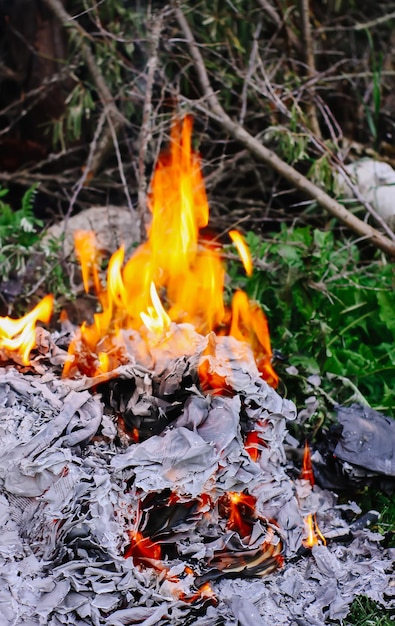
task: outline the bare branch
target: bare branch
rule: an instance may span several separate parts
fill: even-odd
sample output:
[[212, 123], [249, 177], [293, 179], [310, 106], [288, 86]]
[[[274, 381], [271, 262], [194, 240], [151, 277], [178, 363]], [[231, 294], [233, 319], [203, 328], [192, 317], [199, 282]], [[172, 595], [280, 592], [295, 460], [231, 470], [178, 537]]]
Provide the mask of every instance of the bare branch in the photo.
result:
[[386, 14], [368, 22], [356, 24], [354, 28], [356, 30], [362, 30], [371, 28], [391, 20], [395, 18], [395, 11], [392, 12], [387, 14]]
[[247, 71], [243, 86], [241, 97], [242, 104], [239, 119], [239, 123], [243, 125], [247, 109], [247, 104], [248, 84], [255, 69], [256, 59], [258, 51], [258, 41], [262, 27], [262, 22], [263, 21], [259, 20], [253, 38], [253, 42]]
[[154, 77], [158, 62], [158, 49], [164, 14], [161, 12], [154, 22], [151, 35], [151, 48], [150, 57], [147, 64], [148, 71], [147, 76], [144, 102], [143, 107], [143, 117], [141, 126], [139, 142], [138, 171], [138, 209], [140, 217], [141, 240], [145, 239], [146, 235], [147, 195], [147, 181], [145, 172], [147, 148], [151, 137], [152, 92], [154, 83]]
[[284, 27], [289, 44], [296, 50], [301, 53], [302, 49], [301, 42], [290, 27], [289, 27], [284, 19], [282, 19], [274, 7], [270, 4], [269, 0], [258, 0], [259, 4], [266, 14], [276, 26], [279, 30]]
[[342, 205], [300, 173], [281, 159], [277, 154], [267, 148], [256, 138], [246, 131], [244, 127], [232, 120], [224, 110], [211, 86], [202, 55], [186, 19], [181, 9], [176, 7], [176, 16], [187, 43], [204, 96], [209, 108], [208, 114], [237, 140], [241, 142], [250, 152], [273, 169], [306, 195], [317, 202], [324, 208], [349, 228], [361, 236], [369, 239], [371, 243], [393, 257], [395, 256], [395, 242], [384, 235], [376, 229], [365, 223], [351, 213]]
[[92, 165], [97, 146], [97, 142], [100, 135], [106, 118], [105, 111], [103, 111], [100, 117], [94, 136], [90, 145], [89, 153], [86, 165], [81, 176], [76, 185], [72, 196], [70, 200], [68, 209], [67, 213], [65, 217], [65, 230], [67, 227], [67, 222], [73, 210], [76, 201], [81, 190], [89, 179]]
[[[305, 47], [305, 55], [307, 75], [309, 79], [314, 79], [316, 75], [315, 61], [312, 35], [310, 19], [310, 0], [301, 0], [300, 4], [301, 6], [302, 29], [304, 37]], [[310, 87], [308, 94], [309, 100], [307, 104], [307, 115], [312, 132], [318, 137], [321, 137], [321, 133], [318, 121], [316, 107], [314, 101], [314, 88]]]

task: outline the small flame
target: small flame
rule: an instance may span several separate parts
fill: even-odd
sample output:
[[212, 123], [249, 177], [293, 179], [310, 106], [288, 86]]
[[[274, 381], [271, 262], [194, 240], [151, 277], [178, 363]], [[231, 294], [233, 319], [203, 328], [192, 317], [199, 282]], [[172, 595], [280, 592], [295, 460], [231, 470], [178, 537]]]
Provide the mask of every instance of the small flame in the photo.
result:
[[217, 603], [217, 599], [214, 591], [212, 587], [209, 582], [204, 582], [198, 589], [196, 593], [189, 597], [185, 596], [181, 596], [182, 600], [188, 603], [194, 603], [199, 600], [211, 600], [215, 604]]
[[139, 531], [129, 531], [130, 543], [125, 552], [124, 558], [132, 557], [135, 565], [140, 565], [152, 567], [159, 570], [167, 569], [161, 564], [161, 549], [159, 545], [151, 541], [148, 537], [144, 537]]
[[98, 251], [95, 233], [92, 231], [78, 230], [74, 232], [74, 245], [77, 259], [80, 261], [83, 281], [85, 292], [89, 294], [90, 286], [90, 276], [92, 273], [93, 282], [96, 293], [99, 293], [100, 289], [100, 282], [97, 264], [98, 264]]
[[164, 309], [153, 282], [151, 282], [150, 290], [150, 294], [153, 306], [148, 306], [148, 314], [143, 312], [139, 313], [144, 324], [151, 333], [158, 335], [162, 335], [170, 328], [171, 320]]
[[237, 290], [233, 296], [232, 307], [232, 320], [229, 334], [241, 341], [248, 343], [252, 347], [259, 370], [266, 381], [275, 388], [278, 383], [278, 376], [271, 365], [272, 353], [267, 319], [264, 313], [258, 304], [249, 302], [247, 294], [241, 290]]
[[[315, 545], [321, 544], [326, 545], [326, 541], [319, 528], [316, 516], [316, 514], [310, 514], [305, 517], [306, 538], [303, 542], [304, 546], [311, 549]], [[315, 483], [311, 455], [311, 450], [306, 440], [304, 450], [302, 468], [299, 479], [307, 480], [313, 488]]]
[[251, 431], [247, 433], [245, 441], [245, 448], [249, 455], [252, 460], [256, 462], [259, 460], [260, 454], [260, 449], [267, 446], [266, 442], [264, 441], [259, 432], [255, 431]]
[[229, 231], [229, 235], [237, 249], [244, 266], [247, 276], [251, 276], [253, 272], [253, 264], [251, 254], [249, 249], [242, 235], [236, 230]]
[[48, 323], [51, 317], [53, 308], [53, 295], [47, 295], [38, 303], [34, 309], [20, 319], [13, 319], [9, 317], [0, 317], [0, 347], [11, 353], [17, 353], [21, 358], [23, 365], [29, 365], [29, 354], [36, 344], [36, 339], [35, 330], [37, 321]]
[[311, 453], [309, 445], [308, 445], [307, 441], [305, 442], [302, 469], [300, 474], [300, 478], [303, 479], [308, 480], [313, 487], [315, 483], [313, 468], [311, 458]]
[[309, 514], [305, 519], [306, 537], [302, 544], [307, 548], [311, 548], [315, 545], [320, 545], [318, 544], [326, 545], [326, 540], [319, 528], [315, 514]]

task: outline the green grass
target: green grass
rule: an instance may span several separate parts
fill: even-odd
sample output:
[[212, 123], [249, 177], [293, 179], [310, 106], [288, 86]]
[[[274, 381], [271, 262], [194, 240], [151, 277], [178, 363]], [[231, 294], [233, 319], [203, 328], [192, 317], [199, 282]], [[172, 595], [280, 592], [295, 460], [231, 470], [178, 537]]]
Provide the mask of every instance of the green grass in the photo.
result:
[[394, 626], [395, 620], [395, 613], [387, 610], [377, 603], [365, 596], [359, 596], [353, 601], [350, 612], [344, 623], [344, 626]]
[[279, 368], [285, 387], [302, 407], [307, 393], [311, 395], [312, 388], [308, 378], [319, 374], [321, 381], [313, 390], [323, 400], [323, 409], [327, 410], [336, 403], [344, 403], [357, 400], [393, 416], [395, 415], [395, 397], [393, 393], [393, 381], [395, 373], [395, 278], [394, 267], [379, 253], [365, 261], [363, 251], [352, 241], [336, 239], [333, 232], [304, 227], [287, 229], [284, 225], [281, 231], [263, 240], [253, 233], [248, 234], [247, 239], [253, 255], [258, 261], [253, 276], [246, 279], [237, 263], [230, 268], [231, 282], [235, 280], [246, 289], [250, 297], [262, 305], [268, 317], [273, 348], [281, 352], [283, 363]]

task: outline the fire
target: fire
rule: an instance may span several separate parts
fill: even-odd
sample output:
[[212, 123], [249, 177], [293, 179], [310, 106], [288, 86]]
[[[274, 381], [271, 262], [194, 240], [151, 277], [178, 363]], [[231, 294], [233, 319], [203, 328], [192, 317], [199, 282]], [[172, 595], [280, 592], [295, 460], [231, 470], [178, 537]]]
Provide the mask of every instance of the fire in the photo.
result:
[[144, 537], [139, 531], [129, 531], [130, 543], [125, 552], [124, 558], [132, 557], [136, 566], [138, 565], [149, 566], [161, 570], [165, 569], [161, 561], [161, 549], [159, 545], [151, 541], [148, 537]]
[[236, 247], [242, 260], [247, 276], [251, 276], [253, 272], [253, 264], [250, 251], [246, 244], [244, 239], [241, 235], [237, 230], [229, 230], [229, 235]]
[[319, 528], [315, 514], [309, 514], [305, 519], [306, 538], [303, 542], [304, 546], [308, 548], [312, 548], [315, 545], [321, 544], [326, 545], [326, 540]]
[[232, 319], [229, 334], [233, 336], [237, 339], [248, 344], [252, 347], [254, 353], [258, 368], [263, 378], [272, 386], [276, 388], [278, 384], [278, 376], [271, 365], [272, 353], [268, 324], [266, 316], [258, 304], [249, 301], [246, 293], [238, 289], [233, 296], [232, 307]]
[[229, 516], [227, 525], [231, 530], [235, 530], [239, 533], [241, 537], [248, 537], [251, 533], [252, 527], [255, 517], [256, 519], [255, 510], [256, 497], [245, 493], [235, 492], [230, 492], [227, 494], [229, 505]]
[[52, 315], [53, 303], [53, 295], [47, 295], [38, 303], [34, 309], [21, 318], [17, 319], [13, 319], [9, 317], [0, 317], [0, 349], [4, 349], [7, 353], [17, 353], [21, 358], [23, 365], [29, 365], [29, 357], [31, 350], [36, 346], [36, 338], [35, 329], [38, 321], [48, 323]]
[[[87, 291], [92, 284], [103, 310], [95, 315], [93, 325], [83, 324], [75, 341], [71, 343], [69, 353], [72, 358], [65, 368], [64, 375], [71, 375], [77, 370], [93, 374], [117, 366], [116, 351], [120, 360], [123, 347], [122, 330], [134, 331], [144, 338], [149, 347], [163, 342], [173, 323], [191, 323], [198, 333], [204, 334], [217, 329], [252, 345], [263, 377], [275, 387], [278, 379], [270, 363], [272, 355], [266, 317], [258, 306], [249, 302], [246, 294], [240, 291], [235, 295], [231, 310], [225, 306], [223, 297], [225, 272], [218, 249], [210, 242], [199, 240], [199, 230], [208, 224], [209, 208], [198, 153], [191, 148], [192, 118], [188, 116], [182, 121], [174, 121], [171, 134], [170, 149], [160, 155], [153, 175], [148, 202], [152, 215], [147, 241], [140, 245], [124, 265], [124, 249], [120, 248], [110, 259], [105, 287], [100, 283], [97, 265], [99, 255], [94, 237], [91, 233], [77, 232], [76, 251], [81, 264], [84, 286]], [[244, 240], [237, 231], [231, 231], [230, 235], [238, 250], [249, 276], [252, 271], [252, 259]], [[178, 351], [175, 357], [184, 354], [185, 341], [173, 341], [172, 349]], [[103, 343], [112, 354], [112, 359], [106, 360], [103, 355]]]
[[310, 448], [306, 440], [305, 445], [302, 465], [302, 469], [300, 474], [300, 478], [303, 479], [308, 480], [313, 487], [315, 482], [314, 477], [313, 467], [312, 465]]
[[[311, 548], [315, 545], [321, 544], [326, 545], [326, 540], [319, 528], [317, 521], [316, 514], [308, 514], [304, 520], [306, 533], [306, 537], [303, 543], [306, 548]], [[313, 468], [312, 464], [310, 448], [306, 440], [305, 444], [303, 457], [302, 468], [299, 479], [306, 480], [310, 483], [312, 488], [315, 484]]]
[[[124, 558], [132, 558], [135, 566], [141, 568], [152, 568], [163, 578], [167, 581], [168, 588], [175, 599], [190, 603], [202, 602], [207, 601], [216, 602], [216, 597], [210, 583], [206, 582], [190, 595], [186, 594], [180, 585], [181, 579], [177, 576], [171, 575], [163, 560], [161, 546], [157, 543], [153, 542], [150, 538], [146, 537], [139, 531], [130, 530], [128, 533], [130, 539], [130, 543], [127, 547], [124, 554]], [[184, 576], [189, 576], [195, 579], [195, 573], [189, 566], [185, 566], [184, 571]]]
[[[147, 238], [124, 265], [124, 251], [121, 247], [110, 259], [105, 288], [100, 282], [97, 267], [98, 255], [96, 243], [91, 233], [77, 232], [76, 245], [77, 255], [81, 263], [84, 286], [87, 291], [93, 285], [103, 310], [96, 314], [92, 325], [83, 324], [75, 341], [70, 346], [69, 353], [73, 357], [64, 370], [64, 375], [71, 375], [77, 370], [92, 374], [117, 365], [115, 355], [118, 350], [120, 361], [124, 342], [120, 334], [124, 330], [137, 332], [145, 341], [149, 349], [162, 343], [168, 349], [167, 336], [172, 334], [172, 324], [192, 324], [198, 334], [206, 334], [211, 331], [227, 332], [243, 342], [249, 342], [253, 347], [262, 376], [275, 387], [278, 379], [270, 363], [272, 355], [266, 317], [258, 306], [249, 302], [245, 293], [239, 292], [235, 295], [231, 310], [225, 306], [223, 298], [225, 271], [218, 249], [211, 242], [199, 240], [199, 231], [208, 224], [209, 208], [198, 154], [191, 146], [192, 118], [188, 115], [183, 122], [175, 120], [171, 133], [170, 149], [160, 155], [153, 175], [148, 203], [152, 216]], [[238, 250], [249, 276], [252, 272], [252, 259], [244, 240], [237, 231], [231, 231], [230, 235]], [[179, 333], [177, 341], [170, 342], [175, 357], [185, 354], [185, 343]], [[103, 342], [112, 353], [112, 358], [107, 363], [99, 353], [103, 352]]]
[[100, 293], [100, 282], [98, 268], [98, 261], [99, 257], [97, 247], [96, 238], [93, 231], [78, 230], [74, 234], [74, 240], [76, 256], [81, 265], [84, 288], [87, 293], [89, 292], [89, 284], [90, 274], [92, 274], [94, 284], [96, 292]]
[[255, 431], [251, 431], [247, 433], [245, 440], [245, 448], [249, 455], [252, 460], [256, 462], [260, 459], [260, 451], [263, 447], [267, 447], [266, 443], [261, 436], [259, 432]]
[[171, 320], [164, 309], [156, 290], [154, 283], [152, 281], [150, 288], [150, 293], [153, 306], [148, 306], [148, 313], [141, 312], [140, 316], [147, 329], [153, 333], [162, 334], [170, 328]]
[[[126, 346], [132, 346], [133, 356], [137, 361], [153, 349], [162, 348], [175, 358], [185, 354], [185, 343], [191, 344], [192, 331], [185, 330], [188, 324], [197, 335], [206, 335], [212, 331], [222, 334], [229, 334], [252, 346], [262, 377], [273, 386], [277, 386], [278, 378], [271, 365], [272, 354], [266, 317], [258, 305], [250, 302], [245, 292], [237, 291], [230, 306], [224, 302], [225, 270], [218, 245], [199, 237], [200, 230], [208, 224], [209, 208], [198, 152], [192, 148], [192, 117], [186, 116], [184, 120], [176, 120], [172, 127], [169, 149], [161, 153], [154, 171], [147, 203], [151, 212], [151, 222], [145, 242], [140, 245], [129, 259], [125, 260], [125, 251], [122, 247], [114, 253], [109, 261], [106, 280], [101, 281], [99, 269], [100, 254], [94, 233], [87, 231], [77, 231], [75, 235], [76, 255], [81, 264], [83, 284], [86, 292], [94, 289], [102, 309], [94, 315], [93, 323], [84, 322], [77, 332], [69, 347], [69, 358], [62, 374], [69, 377], [79, 373], [92, 376], [109, 372], [131, 359]], [[23, 317], [11, 332], [7, 330], [8, 321], [3, 322], [2, 345], [13, 350], [21, 349], [23, 362], [27, 364], [29, 352], [34, 344], [32, 337], [25, 346], [25, 330], [20, 338]], [[250, 253], [242, 235], [233, 229], [230, 236], [240, 254], [247, 274], [251, 275], [253, 267]], [[38, 319], [46, 321], [49, 314], [40, 312], [49, 302], [45, 298], [38, 308]]]

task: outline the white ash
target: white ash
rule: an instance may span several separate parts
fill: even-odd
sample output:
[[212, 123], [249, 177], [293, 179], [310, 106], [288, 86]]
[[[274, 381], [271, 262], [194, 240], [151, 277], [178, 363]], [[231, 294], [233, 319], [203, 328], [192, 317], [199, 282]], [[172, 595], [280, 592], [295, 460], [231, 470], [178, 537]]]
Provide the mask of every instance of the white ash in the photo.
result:
[[[388, 593], [394, 553], [379, 546], [381, 537], [365, 531], [356, 532], [351, 543], [317, 547], [301, 557], [297, 555], [303, 536], [303, 512], [316, 512], [324, 532], [334, 528], [349, 529], [341, 518], [333, 494], [290, 479], [285, 472], [283, 443], [288, 420], [296, 418], [294, 404], [282, 398], [262, 380], [247, 358], [237, 365], [237, 357], [231, 358], [224, 339], [211, 346], [210, 367], [221, 372], [228, 386], [238, 393], [230, 397], [204, 395], [193, 386], [179, 416], [161, 433], [126, 448], [120, 445], [114, 420], [106, 414], [100, 397], [46, 372], [44, 376], [19, 372], [11, 367], [0, 369], [0, 602], [3, 626], [52, 626], [187, 625], [207, 626], [220, 625], [324, 624], [326, 619], [344, 619], [353, 598], [361, 592], [389, 607], [395, 601]], [[177, 542], [179, 558], [164, 557], [168, 571], [134, 565], [133, 558], [122, 556], [130, 541], [128, 531], [139, 529], [143, 500], [166, 490], [176, 494], [182, 506], [196, 499], [208, 514], [210, 506], [201, 497], [208, 493], [214, 502], [228, 491], [246, 491], [257, 498], [258, 521], [254, 524], [249, 545], [237, 547], [236, 534], [229, 530], [214, 511], [204, 532], [213, 534], [211, 543], [204, 542], [202, 516], [194, 509], [178, 523], [164, 518], [162, 532], [163, 544]], [[220, 544], [237, 560], [238, 551], [255, 549], [265, 532], [265, 519], [275, 519], [281, 528], [273, 541], [286, 540], [284, 568], [265, 577], [212, 579], [211, 584], [218, 602], [214, 605], [199, 596], [195, 602], [185, 601], [196, 593], [195, 574], [181, 575], [186, 564], [202, 575], [209, 569], [210, 549], [214, 554]], [[240, 424], [241, 411], [246, 426], [259, 429], [265, 442], [258, 462], [252, 461], [244, 448]], [[123, 377], [133, 379], [144, 390], [154, 374], [132, 365], [123, 368]], [[173, 371], [183, 370], [179, 362]]]

